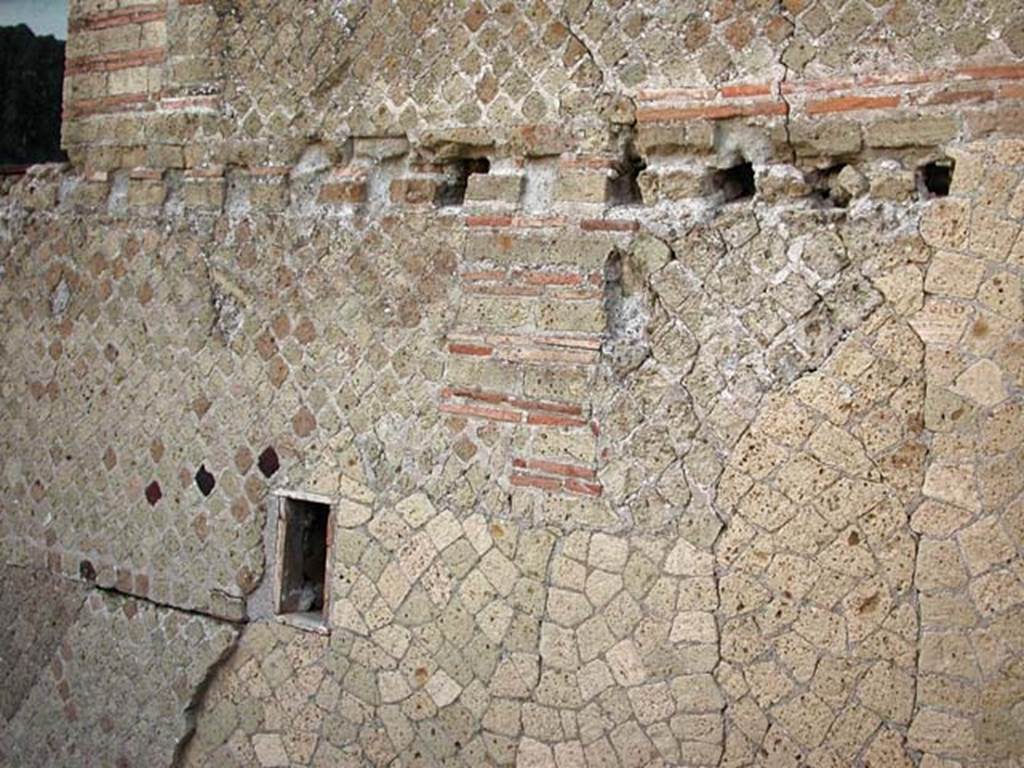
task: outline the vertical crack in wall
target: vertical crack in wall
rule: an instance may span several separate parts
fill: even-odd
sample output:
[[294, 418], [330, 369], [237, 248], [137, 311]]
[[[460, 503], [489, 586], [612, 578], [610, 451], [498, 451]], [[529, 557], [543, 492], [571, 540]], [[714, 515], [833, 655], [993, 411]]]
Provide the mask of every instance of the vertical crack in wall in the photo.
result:
[[[921, 591], [918, 586], [916, 575], [917, 563], [920, 553], [921, 535], [914, 531], [909, 522], [917, 508], [921, 505], [924, 499], [923, 491], [926, 472], [932, 456], [932, 444], [936, 433], [925, 425], [924, 412], [926, 407], [928, 386], [925, 368], [927, 361], [923, 354], [921, 375], [924, 380], [921, 406], [922, 436], [926, 444], [926, 450], [922, 459], [924, 470], [921, 474], [921, 484], [918, 488], [915, 503], [906, 510], [909, 534], [914, 543], [914, 565], [915, 569], [914, 584], [911, 594], [911, 603], [915, 612], [916, 626], [916, 634], [913, 661], [911, 717], [907, 727], [911, 724], [919, 710], [920, 681], [919, 677], [921, 650], [923, 638], [923, 620], [920, 603]], [[911, 331], [920, 342], [926, 356], [927, 344], [913, 324], [907, 323]]]
[[228, 663], [240, 646], [244, 630], [240, 630], [235, 633], [233, 641], [227, 645], [216, 660], [207, 669], [203, 678], [195, 688], [183, 711], [183, 716], [185, 720], [185, 730], [176, 745], [170, 764], [170, 768], [180, 768], [184, 765], [189, 747], [193, 741], [196, 730], [198, 713], [205, 702], [208, 692], [219, 673]]
[[[778, 97], [785, 106], [785, 112], [783, 116], [783, 125], [787, 147], [790, 153], [790, 162], [795, 164], [797, 159], [796, 151], [792, 141], [791, 130], [792, 106], [786, 96], [785, 89], [790, 73], [790, 67], [785, 63], [786, 47], [780, 45], [778, 62], [783, 68], [783, 75], [781, 80], [776, 83], [775, 87]], [[792, 38], [795, 27], [795, 21], [791, 18], [785, 2], [779, 0], [778, 6], [779, 14], [791, 24], [788, 40]]]
[[[592, 84], [596, 89], [601, 89], [606, 81], [606, 74], [601, 66], [600, 67], [594, 54], [585, 40], [573, 27], [573, 23], [566, 14], [561, 15], [561, 21], [565, 28], [570, 40], [580, 47], [599, 78], [598, 82]], [[585, 8], [580, 11], [579, 16], [582, 17], [588, 13], [592, 5], [592, 2], [588, 2]]]

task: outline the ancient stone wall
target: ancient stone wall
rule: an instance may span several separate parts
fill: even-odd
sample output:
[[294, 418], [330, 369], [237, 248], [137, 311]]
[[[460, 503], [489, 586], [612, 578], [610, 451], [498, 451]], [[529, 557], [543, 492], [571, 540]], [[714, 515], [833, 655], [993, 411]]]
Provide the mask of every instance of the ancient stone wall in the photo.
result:
[[[0, 700], [0, 765], [363, 766], [1016, 766], [1024, 756], [1024, 508], [1022, 459], [1024, 210], [1024, 13], [1010, 1], [559, 2], [445, 3], [77, 0], [71, 12], [63, 135], [71, 166], [40, 166], [3, 186], [0, 280], [4, 365], [0, 370], [0, 554], [7, 572], [0, 603], [15, 619], [0, 640], [14, 686]], [[279, 567], [277, 493], [307, 493], [332, 504], [326, 611], [321, 626], [281, 621], [269, 598]]]

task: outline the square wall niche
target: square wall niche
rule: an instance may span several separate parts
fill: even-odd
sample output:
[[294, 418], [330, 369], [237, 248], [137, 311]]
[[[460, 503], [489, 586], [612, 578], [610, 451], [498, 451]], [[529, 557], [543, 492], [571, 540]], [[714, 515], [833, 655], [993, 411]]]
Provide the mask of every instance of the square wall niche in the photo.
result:
[[283, 491], [278, 493], [278, 504], [274, 610], [279, 620], [303, 629], [324, 633], [328, 633], [329, 592], [327, 588], [330, 574], [331, 522], [332, 505], [330, 499], [301, 492]]

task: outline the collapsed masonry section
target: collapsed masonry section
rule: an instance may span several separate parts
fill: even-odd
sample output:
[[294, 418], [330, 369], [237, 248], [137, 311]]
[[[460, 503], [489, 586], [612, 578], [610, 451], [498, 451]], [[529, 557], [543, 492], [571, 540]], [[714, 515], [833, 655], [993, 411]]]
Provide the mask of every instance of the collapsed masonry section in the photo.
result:
[[[432, 120], [405, 106], [409, 93], [423, 94], [403, 79], [412, 74], [384, 69], [395, 82], [381, 83], [366, 96], [371, 101], [396, 86], [404, 94], [398, 105], [361, 106], [374, 114], [319, 125], [346, 78], [363, 75], [322, 59], [352, 44], [351, 32], [368, 34], [384, 45], [371, 28], [319, 9], [302, 22], [254, 0], [243, 10], [238, 4], [202, 0], [72, 2], [64, 99], [63, 143], [89, 183], [76, 193], [82, 206], [117, 209], [122, 205], [109, 186], [128, 186], [127, 205], [148, 213], [184, 209], [213, 213], [309, 206], [327, 212], [375, 205], [453, 207], [536, 213], [550, 207], [593, 205], [595, 208], [719, 203], [756, 193], [764, 201], [815, 197], [814, 173], [847, 164], [841, 197], [872, 196], [901, 201], [930, 193], [931, 173], [921, 169], [946, 162], [938, 148], [956, 142], [1015, 133], [1024, 110], [1023, 69], [1009, 53], [986, 51], [983, 63], [945, 63], [923, 70], [902, 58], [880, 68], [840, 78], [761, 68], [762, 80], [740, 70], [735, 81], [677, 88], [658, 82], [608, 80], [611, 93], [590, 93], [590, 85], [566, 98], [565, 117], [550, 115], [547, 109], [527, 109], [515, 120], [482, 121], [477, 110]], [[440, 43], [457, 48], [482, 35], [473, 75], [483, 77], [478, 95], [489, 111], [504, 103], [502, 90], [481, 67], [499, 41], [490, 37], [521, 12], [512, 4], [492, 14], [480, 3], [464, 17], [449, 20], [461, 36]], [[541, 35], [546, 46], [567, 46], [575, 51], [562, 65], [587, 69], [587, 58], [561, 21]], [[380, 26], [398, 41], [411, 22], [418, 39], [430, 10], [412, 22], [402, 8]], [[294, 95], [277, 90], [284, 83], [310, 81], [306, 104], [289, 104]], [[729, 170], [750, 164], [755, 180], [724, 184]], [[273, 42], [259, 34], [260, 24], [277, 24], [293, 31]], [[896, 21], [883, 14], [871, 24], [881, 34]], [[293, 48], [296, 39], [323, 40], [316, 50]], [[308, 163], [311, 144], [323, 148], [323, 162]], [[799, 15], [798, 28], [820, 14], [809, 10]], [[250, 86], [260, 105], [242, 107]], [[319, 13], [320, 27], [298, 31]], [[247, 69], [232, 69], [240, 59], [255, 58]], [[545, 86], [560, 81], [557, 72], [546, 72]], [[521, 34], [539, 20], [529, 18], [514, 33]], [[775, 19], [778, 29], [792, 28], [790, 21]], [[354, 58], [373, 55], [361, 49], [352, 51]], [[544, 103], [539, 92], [525, 102]]]
[[298, 215], [353, 217], [378, 216], [383, 210], [495, 216], [572, 215], [573, 211], [623, 220], [644, 211], [712, 210], [743, 201], [765, 204], [791, 203], [820, 207], [848, 207], [862, 200], [902, 204], [949, 194], [953, 160], [946, 148], [974, 138], [1013, 132], [981, 103], [949, 101], [941, 96], [975, 85], [1016, 100], [1020, 67], [997, 66], [941, 73], [893, 73], [877, 80], [855, 78], [834, 98], [815, 95], [830, 83], [811, 81], [744, 87], [736, 85], [705, 92], [661, 91], [642, 94], [630, 125], [617, 127], [606, 142], [585, 145], [558, 126], [482, 130], [465, 127], [415, 134], [346, 136], [342, 141], [293, 144], [282, 159], [262, 162], [252, 157], [195, 157], [156, 155], [129, 149], [91, 150], [79, 183], [60, 193], [69, 206], [84, 211], [104, 210], [120, 215], [173, 216], [183, 212], [211, 215], [287, 210]]

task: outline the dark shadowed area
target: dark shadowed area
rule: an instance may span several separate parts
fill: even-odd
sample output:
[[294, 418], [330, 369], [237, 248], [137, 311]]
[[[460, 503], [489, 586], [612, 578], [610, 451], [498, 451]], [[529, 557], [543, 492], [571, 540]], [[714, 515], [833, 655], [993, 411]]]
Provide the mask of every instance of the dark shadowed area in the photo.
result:
[[61, 113], [65, 42], [50, 35], [38, 36], [24, 23], [14, 26], [0, 27], [0, 139], [0, 165], [18, 165], [61, 160], [67, 158], [60, 147]]

